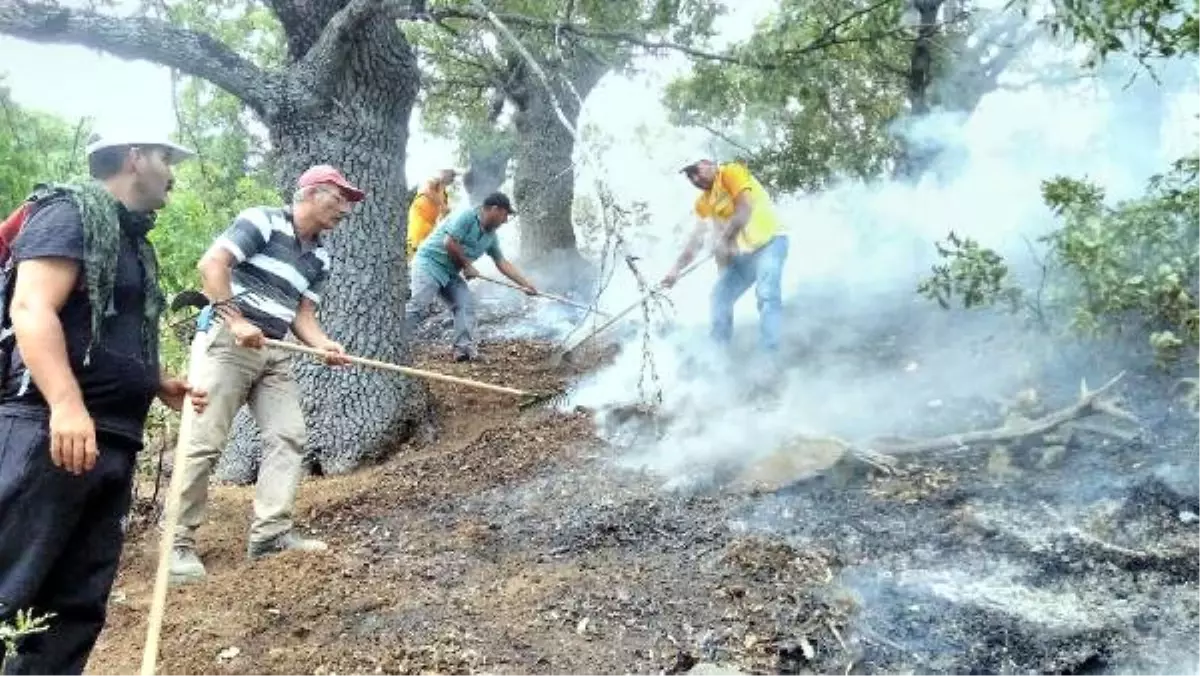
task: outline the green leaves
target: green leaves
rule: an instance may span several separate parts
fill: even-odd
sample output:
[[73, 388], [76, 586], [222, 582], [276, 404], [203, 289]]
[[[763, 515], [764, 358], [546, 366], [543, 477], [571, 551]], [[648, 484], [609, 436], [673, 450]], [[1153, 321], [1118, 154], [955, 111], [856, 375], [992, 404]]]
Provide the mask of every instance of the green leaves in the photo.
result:
[[1021, 290], [1011, 284], [1008, 268], [1003, 258], [992, 249], [981, 246], [970, 237], [959, 237], [951, 230], [944, 243], [934, 243], [939, 256], [948, 262], [932, 266], [932, 276], [919, 284], [917, 293], [936, 301], [942, 308], [949, 309], [955, 296], [961, 298], [964, 308], [988, 306], [1000, 301], [1006, 301], [1014, 310], [1022, 297]]
[[898, 27], [901, 2], [875, 4], [837, 0], [782, 0], [777, 11], [760, 25], [750, 39], [728, 51], [727, 57], [744, 64], [717, 62], [696, 63], [691, 74], [670, 84], [664, 99], [676, 124], [702, 126], [718, 135], [737, 139], [760, 181], [776, 189], [817, 189], [840, 177], [871, 178], [887, 170], [898, 146], [886, 127], [904, 110], [907, 92], [904, 77], [910, 46], [909, 39]]
[[1108, 206], [1102, 188], [1088, 181], [1059, 176], [1042, 182], [1043, 200], [1062, 221], [1063, 226], [1040, 239], [1048, 248], [1042, 283], [1050, 272], [1054, 282], [1046, 289], [1021, 290], [1009, 281], [1008, 267], [997, 254], [951, 232], [946, 245], [937, 244], [938, 254], [949, 262], [933, 266], [931, 276], [921, 282], [917, 291], [948, 309], [954, 297], [960, 297], [966, 308], [986, 306], [1004, 298], [1015, 311], [1023, 305], [1044, 322], [1047, 317], [1062, 319], [1069, 328], [1086, 336], [1136, 331], [1146, 336], [1159, 359], [1169, 359], [1187, 345], [1195, 347], [1200, 340], [1200, 311], [1196, 302], [1200, 291], [1200, 157], [1194, 155], [1177, 160], [1166, 173], [1151, 178], [1145, 196]]
[[73, 123], [51, 115], [23, 108], [13, 102], [7, 89], [0, 85], [0, 219], [6, 217], [31, 191], [35, 183], [42, 181], [66, 181], [87, 175], [87, 168], [83, 160], [83, 150], [90, 132], [90, 124], [86, 119]]
[[[1115, 53], [1127, 53], [1146, 66], [1151, 59], [1168, 58], [1183, 54], [1196, 54], [1200, 46], [1200, 25], [1197, 18], [1199, 4], [1194, 0], [1053, 0], [1054, 13], [1044, 22], [1055, 34], [1063, 33], [1091, 49], [1091, 62], [1096, 65]], [[1018, 0], [1014, 4], [1024, 8], [1027, 0]]]
[[[596, 61], [612, 71], [629, 68], [633, 54], [645, 49], [636, 42], [665, 40], [687, 45], [712, 35], [712, 26], [723, 5], [715, 0], [508, 0], [487, 3], [540, 62], [550, 75], [570, 80], [572, 72]], [[420, 103], [423, 125], [433, 133], [447, 136], [496, 132], [501, 104], [528, 96], [522, 89], [534, 81], [525, 76], [526, 65], [489, 21], [472, 19], [474, 8], [471, 0], [449, 0], [437, 6], [444, 12], [459, 10], [467, 17], [445, 18], [434, 24], [404, 24], [403, 30], [418, 52], [424, 80]]]

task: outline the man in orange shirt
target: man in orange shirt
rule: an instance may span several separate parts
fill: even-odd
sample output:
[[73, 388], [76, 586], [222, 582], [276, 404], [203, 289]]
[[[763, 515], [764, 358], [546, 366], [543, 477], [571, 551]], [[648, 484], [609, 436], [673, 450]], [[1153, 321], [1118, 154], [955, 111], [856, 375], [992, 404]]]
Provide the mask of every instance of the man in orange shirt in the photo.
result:
[[711, 335], [719, 343], [726, 343], [731, 339], [734, 304], [750, 287], [754, 287], [760, 319], [760, 346], [765, 352], [774, 353], [778, 350], [782, 319], [782, 270], [788, 254], [788, 240], [780, 225], [770, 196], [743, 164], [736, 162], [719, 165], [709, 160], [701, 160], [683, 168], [682, 172], [701, 193], [693, 206], [698, 221], [682, 254], [661, 283], [668, 288], [674, 284], [682, 270], [707, 241], [712, 246], [720, 274], [711, 298]]
[[453, 169], [444, 169], [436, 176], [426, 183], [414, 199], [409, 209], [407, 231], [407, 256], [410, 261], [419, 246], [432, 231], [437, 223], [449, 213], [449, 203], [447, 188], [456, 180], [457, 172]]

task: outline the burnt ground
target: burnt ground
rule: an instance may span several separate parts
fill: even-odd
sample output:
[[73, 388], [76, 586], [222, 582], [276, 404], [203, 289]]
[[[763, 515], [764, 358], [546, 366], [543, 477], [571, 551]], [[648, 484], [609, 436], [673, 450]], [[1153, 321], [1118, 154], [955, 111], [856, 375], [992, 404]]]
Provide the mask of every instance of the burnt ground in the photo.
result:
[[[442, 426], [433, 443], [414, 443], [388, 462], [347, 476], [309, 478], [301, 487], [298, 512], [305, 529], [329, 541], [332, 551], [322, 555], [287, 554], [250, 565], [243, 557], [252, 487], [216, 486], [200, 549], [211, 574], [204, 583], [170, 590], [160, 660], [161, 673], [674, 673], [713, 668], [759, 673], [1194, 673], [1197, 668], [1199, 493], [1195, 484], [1196, 424], [1189, 410], [1137, 394], [1164, 388], [1153, 374], [1123, 380], [1121, 390], [1146, 426], [1139, 436], [1126, 440], [1082, 432], [1061, 443], [1042, 441], [903, 458], [897, 472], [818, 473], [770, 491], [738, 489], [719, 473], [679, 489], [665, 489], [663, 478], [622, 461], [638, 437], [606, 442], [589, 412], [520, 412], [505, 398], [432, 383]], [[89, 673], [136, 673], [140, 660], [157, 550], [153, 532], [141, 526], [131, 533], [103, 635], [88, 667]], [[480, 365], [446, 364], [444, 346], [425, 347], [415, 361], [430, 368], [530, 389], [561, 385], [570, 374], [546, 366], [547, 344], [493, 338]], [[985, 420], [996, 411], [964, 402], [963, 418]]]

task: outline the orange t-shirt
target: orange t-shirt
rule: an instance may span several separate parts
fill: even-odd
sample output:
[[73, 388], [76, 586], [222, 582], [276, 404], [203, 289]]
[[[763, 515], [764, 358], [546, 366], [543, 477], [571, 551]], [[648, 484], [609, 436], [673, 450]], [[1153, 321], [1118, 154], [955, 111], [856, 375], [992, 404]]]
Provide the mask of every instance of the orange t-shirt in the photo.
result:
[[422, 189], [414, 199], [409, 209], [407, 233], [407, 252], [410, 259], [415, 253], [420, 244], [427, 238], [434, 228], [437, 222], [449, 212], [448, 199], [446, 189], [429, 182]]

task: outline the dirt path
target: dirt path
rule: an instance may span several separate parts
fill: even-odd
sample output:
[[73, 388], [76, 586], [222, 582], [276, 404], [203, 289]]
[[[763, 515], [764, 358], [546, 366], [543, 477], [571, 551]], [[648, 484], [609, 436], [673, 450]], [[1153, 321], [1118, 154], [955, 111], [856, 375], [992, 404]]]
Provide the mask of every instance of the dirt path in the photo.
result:
[[[1039, 449], [1016, 450], [1002, 471], [991, 471], [987, 453], [943, 458], [936, 467], [912, 467], [898, 477], [867, 475], [845, 484], [822, 476], [776, 492], [757, 495], [719, 485], [665, 492], [660, 479], [613, 466], [616, 451], [598, 439], [588, 414], [516, 413], [512, 401], [436, 385], [443, 429], [431, 445], [410, 448], [385, 464], [349, 476], [308, 479], [298, 501], [303, 525], [332, 544], [327, 555], [287, 554], [250, 565], [243, 555], [252, 488], [219, 486], [199, 546], [211, 574], [204, 583], [171, 590], [164, 630], [161, 673], [681, 673], [703, 660], [755, 673], [1093, 673], [1185, 670], [1195, 654], [1175, 651], [1200, 627], [1196, 606], [1197, 500], [1137, 474], [1174, 450], [1146, 443], [1069, 449], [1048, 468]], [[137, 673], [156, 552], [155, 538], [143, 532], [131, 538], [111, 605], [109, 623], [88, 667], [90, 673]], [[529, 389], [552, 388], [563, 376], [540, 366], [546, 348], [518, 342], [491, 346], [492, 363], [449, 370]], [[1080, 506], [1061, 500], [1096, 463], [1128, 470], [1131, 480]], [[1103, 540], [1084, 537], [1078, 527], [1100, 512], [1109, 521]]]

